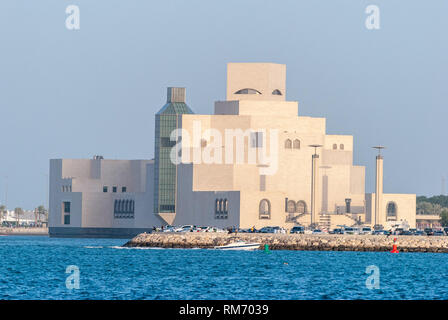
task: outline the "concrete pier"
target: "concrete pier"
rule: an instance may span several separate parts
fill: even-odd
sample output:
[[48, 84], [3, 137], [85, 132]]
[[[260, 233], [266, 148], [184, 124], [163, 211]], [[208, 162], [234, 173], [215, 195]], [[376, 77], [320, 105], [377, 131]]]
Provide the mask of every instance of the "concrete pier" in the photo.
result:
[[144, 233], [137, 236], [124, 245], [126, 247], [150, 247], [173, 248], [212, 248], [215, 246], [225, 245], [238, 240], [260, 243], [260, 249], [263, 249], [265, 244], [268, 244], [271, 250], [295, 250], [318, 251], [371, 251], [386, 252], [391, 250], [393, 245], [393, 239], [397, 238], [397, 244], [399, 252], [429, 252], [448, 253], [448, 237], [444, 236], [437, 237], [427, 236], [405, 236], [361, 235], [331, 235], [275, 234], [244, 233], [238, 234], [210, 233], [156, 233], [148, 234]]

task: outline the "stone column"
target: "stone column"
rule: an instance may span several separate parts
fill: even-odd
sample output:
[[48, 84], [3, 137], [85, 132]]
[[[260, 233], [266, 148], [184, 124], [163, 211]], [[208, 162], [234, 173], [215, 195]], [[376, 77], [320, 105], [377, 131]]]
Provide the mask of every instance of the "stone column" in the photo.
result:
[[375, 203], [375, 220], [374, 218], [375, 225], [379, 224], [383, 224], [383, 218], [384, 214], [382, 206], [383, 186], [383, 158], [381, 155], [377, 155], [376, 158], [376, 180]]
[[317, 154], [313, 154], [312, 157], [312, 171], [311, 192], [311, 224], [317, 224], [318, 222], [318, 209], [317, 205], [318, 201], [318, 182], [319, 160], [319, 155]]

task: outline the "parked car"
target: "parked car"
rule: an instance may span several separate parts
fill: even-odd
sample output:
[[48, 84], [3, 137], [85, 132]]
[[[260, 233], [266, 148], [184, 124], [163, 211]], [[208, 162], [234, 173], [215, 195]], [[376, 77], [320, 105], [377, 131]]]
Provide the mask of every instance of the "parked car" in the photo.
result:
[[260, 233], [272, 233], [272, 228], [270, 227], [263, 227], [256, 232]]
[[341, 228], [336, 228], [334, 229], [328, 233], [332, 234], [344, 234], [344, 230]]
[[316, 230], [313, 230], [312, 234], [323, 234], [322, 230], [318, 229], [314, 229]]
[[362, 227], [359, 233], [362, 234], [372, 234], [372, 230], [371, 227]]
[[376, 235], [390, 235], [391, 233], [390, 231], [384, 230], [376, 230], [371, 234]]
[[196, 227], [192, 225], [185, 225], [179, 228], [175, 229], [176, 232], [189, 232], [191, 231]]
[[271, 227], [273, 228], [273, 233], [280, 233], [285, 234], [286, 232], [287, 231], [283, 228], [278, 226]]
[[173, 226], [167, 225], [169, 226], [165, 226], [163, 230], [163, 232], [175, 232], [175, 228]]
[[294, 226], [290, 231], [291, 234], [304, 234], [305, 228], [302, 226]]
[[281, 233], [281, 229], [283, 229], [277, 226], [275, 227], [269, 226], [261, 228], [258, 232], [263, 233]]
[[441, 230], [438, 230], [433, 232], [433, 236], [445, 236], [445, 232]]
[[427, 236], [432, 236], [434, 232], [432, 228], [426, 228], [425, 227], [424, 232]]
[[426, 234], [421, 230], [416, 230], [414, 233], [414, 235], [418, 236], [422, 236]]
[[344, 234], [359, 234], [359, 230], [357, 228], [349, 227], [345, 227], [344, 230]]

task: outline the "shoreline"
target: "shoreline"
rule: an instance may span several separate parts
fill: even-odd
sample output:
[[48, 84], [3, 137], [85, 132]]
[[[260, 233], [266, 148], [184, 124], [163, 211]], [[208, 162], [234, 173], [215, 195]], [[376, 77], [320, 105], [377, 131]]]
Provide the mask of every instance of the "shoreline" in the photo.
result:
[[420, 236], [392, 236], [388, 237], [383, 235], [332, 235], [328, 234], [322, 235], [288, 234], [261, 234], [241, 233], [235, 234], [213, 233], [153, 233], [149, 234], [143, 233], [135, 237], [122, 246], [125, 247], [179, 248], [205, 248], [209, 249], [215, 246], [227, 245], [232, 242], [239, 240], [250, 242], [260, 243], [259, 251], [264, 249], [264, 245], [268, 245], [270, 250], [315, 251], [350, 251], [373, 252], [390, 252], [394, 243], [394, 238], [397, 238], [396, 244], [400, 252], [419, 252], [448, 253], [448, 237]]
[[0, 230], [0, 236], [9, 236], [13, 235], [17, 236], [21, 236], [25, 235], [30, 236], [34, 236], [49, 235], [48, 228], [5, 228], [1, 227]]

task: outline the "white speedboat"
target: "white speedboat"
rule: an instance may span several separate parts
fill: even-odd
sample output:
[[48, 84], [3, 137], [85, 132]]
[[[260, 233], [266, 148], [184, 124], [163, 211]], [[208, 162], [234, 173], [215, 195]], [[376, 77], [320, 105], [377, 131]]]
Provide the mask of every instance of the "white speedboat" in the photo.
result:
[[255, 250], [259, 249], [260, 245], [260, 243], [248, 243], [244, 241], [238, 241], [222, 246], [217, 246], [213, 247], [216, 249], [223, 250]]

